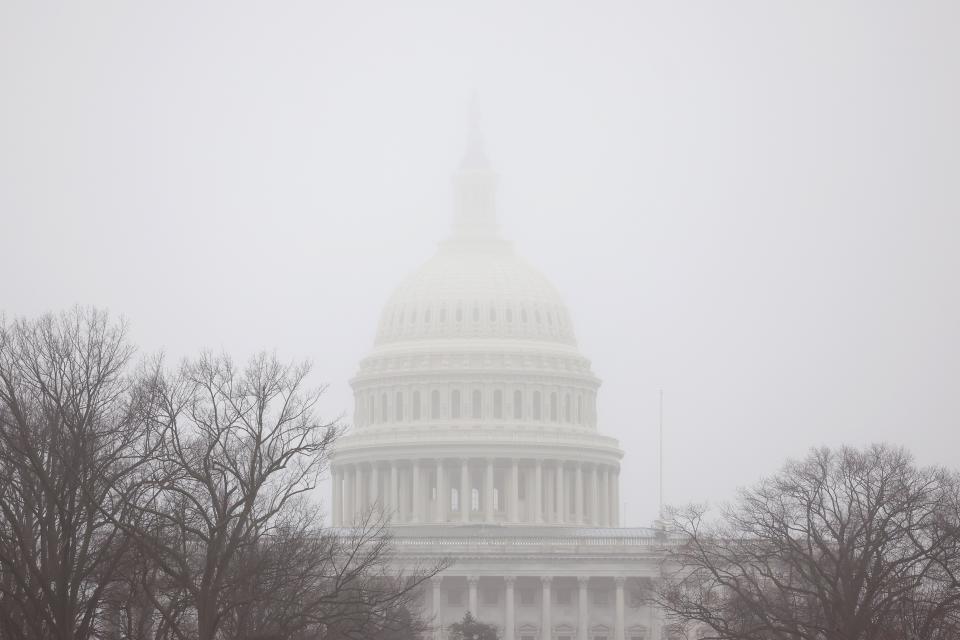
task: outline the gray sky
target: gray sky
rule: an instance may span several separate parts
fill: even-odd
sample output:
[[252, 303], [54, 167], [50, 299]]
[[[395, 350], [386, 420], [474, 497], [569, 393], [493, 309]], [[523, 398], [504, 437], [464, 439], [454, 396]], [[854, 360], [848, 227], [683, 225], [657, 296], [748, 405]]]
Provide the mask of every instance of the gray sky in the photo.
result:
[[960, 10], [958, 2], [450, 3], [42, 2], [5, 0], [0, 12], [0, 309], [16, 316], [90, 303], [126, 316], [145, 354], [162, 348], [176, 358], [211, 346], [241, 357], [263, 347], [315, 361], [316, 381], [331, 383], [324, 410], [332, 416], [353, 406], [347, 380], [371, 345], [379, 310], [400, 278], [429, 257], [451, 224], [451, 176], [463, 146], [468, 97], [475, 88], [480, 94], [489, 154], [500, 175], [499, 222], [518, 250], [552, 279], [572, 310], [580, 344], [601, 379], [601, 431], [618, 437], [626, 451], [622, 490], [630, 524], [648, 524], [656, 512], [657, 393], [666, 393], [666, 501], [720, 500], [814, 445], [884, 440], [907, 445], [922, 462], [960, 466]]

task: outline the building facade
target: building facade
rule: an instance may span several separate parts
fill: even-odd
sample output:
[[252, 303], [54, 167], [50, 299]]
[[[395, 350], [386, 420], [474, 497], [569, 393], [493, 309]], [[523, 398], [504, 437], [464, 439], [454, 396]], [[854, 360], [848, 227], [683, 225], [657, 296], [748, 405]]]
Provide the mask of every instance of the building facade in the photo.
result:
[[662, 530], [620, 527], [620, 469], [623, 453], [615, 439], [599, 433], [596, 408], [599, 380], [577, 345], [570, 315], [556, 289], [500, 236], [495, 218], [495, 176], [488, 163], [478, 131], [474, 130], [456, 176], [453, 232], [428, 262], [401, 284], [383, 309], [372, 352], [362, 360], [352, 384], [355, 396], [354, 424], [338, 444], [331, 461], [333, 488], [331, 507], [333, 526], [349, 527], [373, 507], [389, 512], [398, 560], [411, 566], [450, 557], [453, 566], [433, 579], [424, 604], [434, 620], [433, 637], [445, 640], [448, 625], [470, 610], [479, 620], [496, 625], [505, 640], [652, 640], [662, 637], [662, 616], [636, 596], [658, 576]]

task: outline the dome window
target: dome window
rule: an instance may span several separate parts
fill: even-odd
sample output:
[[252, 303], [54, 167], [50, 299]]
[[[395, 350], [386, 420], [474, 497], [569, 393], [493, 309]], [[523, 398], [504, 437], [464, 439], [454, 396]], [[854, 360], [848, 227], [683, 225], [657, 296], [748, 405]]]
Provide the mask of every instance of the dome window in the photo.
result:
[[450, 412], [451, 418], [455, 419], [459, 419], [461, 416], [461, 398], [459, 390], [453, 390], [451, 393], [451, 401]]
[[415, 390], [412, 395], [412, 420], [421, 420], [421, 401], [420, 392]]
[[473, 310], [473, 321], [475, 322], [479, 322], [480, 318], [480, 311], [479, 306], [474, 305]]
[[521, 321], [525, 324], [528, 320], [527, 312], [525, 308], [521, 308], [521, 313], [520, 311], [521, 317]]
[[411, 324], [416, 323], [417, 312], [415, 309], [411, 311], [410, 316], [410, 320]]
[[376, 419], [375, 408], [375, 399], [374, 395], [369, 396], [368, 409], [368, 422], [371, 424], [375, 423]]
[[522, 392], [519, 390], [515, 390], [513, 398], [513, 415], [514, 419], [522, 419], [523, 413], [522, 396]]
[[542, 420], [542, 400], [541, 393], [539, 390], [533, 392], [532, 418], [535, 420]]
[[552, 326], [553, 324], [553, 317], [552, 312], [548, 310], [546, 313], [547, 323], [548, 325]]
[[431, 311], [429, 308], [425, 310], [424, 317], [424, 322], [428, 324], [431, 322]]
[[479, 512], [480, 508], [480, 494], [478, 489], [474, 488], [471, 491], [471, 511], [475, 512]]
[[398, 322], [399, 326], [403, 326], [404, 322], [404, 319], [405, 309], [401, 309], [398, 315]]
[[461, 322], [463, 317], [462, 308], [458, 306], [456, 312], [456, 320], [457, 322]]
[[403, 406], [403, 393], [398, 391], [396, 394], [395, 411], [395, 419], [398, 421], [403, 421], [404, 417]]
[[482, 395], [480, 390], [474, 390], [472, 394], [472, 400], [471, 404], [472, 418], [477, 419], [481, 419], [482, 407]]
[[558, 400], [556, 392], [551, 392], [550, 397], [550, 420], [555, 423], [558, 419]]
[[439, 322], [441, 323], [445, 323], [446, 321], [446, 309], [442, 307], [439, 311]]
[[437, 390], [433, 390], [431, 393], [431, 419], [436, 420], [441, 418], [440, 411], [440, 392]]
[[577, 397], [577, 423], [582, 425], [583, 421], [582, 408], [583, 400], [582, 395]]
[[535, 320], [538, 325], [541, 324], [541, 315], [539, 310], [535, 310]]
[[493, 398], [493, 408], [494, 418], [499, 419], [503, 419], [503, 395], [501, 390], [498, 389], [494, 391]]
[[513, 320], [513, 315], [512, 310], [511, 308], [507, 308], [505, 312], [506, 321], [511, 324]]
[[567, 423], [571, 422], [571, 397], [569, 393], [565, 394], [564, 407], [564, 419]]
[[451, 489], [450, 503], [450, 507], [451, 511], [456, 512], [460, 511], [459, 496], [459, 490], [455, 487]]
[[492, 322], [496, 322], [497, 316], [496, 308], [491, 305], [489, 315], [491, 323]]
[[387, 396], [385, 393], [381, 395], [381, 422], [388, 422], [388, 415]]

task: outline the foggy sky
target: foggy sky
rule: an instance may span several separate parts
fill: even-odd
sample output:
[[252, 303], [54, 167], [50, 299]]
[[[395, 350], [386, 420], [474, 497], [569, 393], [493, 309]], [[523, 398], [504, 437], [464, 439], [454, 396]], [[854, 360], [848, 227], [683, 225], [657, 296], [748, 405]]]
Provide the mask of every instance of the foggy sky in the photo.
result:
[[647, 525], [656, 514], [657, 394], [664, 389], [666, 502], [719, 501], [813, 445], [888, 441], [909, 446], [921, 462], [960, 466], [960, 2], [465, 3], [5, 2], [0, 8], [0, 304], [9, 317], [90, 303], [126, 316], [144, 355], [163, 349], [173, 360], [210, 346], [242, 358], [262, 347], [315, 362], [315, 383], [330, 382], [323, 409], [331, 417], [353, 407], [348, 381], [371, 346], [380, 308], [401, 278], [429, 258], [452, 224], [451, 178], [465, 141], [468, 97], [478, 91], [489, 155], [500, 177], [499, 220], [505, 236], [559, 288], [571, 310], [580, 345], [604, 383], [599, 396], [600, 431], [618, 437], [625, 452], [621, 491], [629, 524]]

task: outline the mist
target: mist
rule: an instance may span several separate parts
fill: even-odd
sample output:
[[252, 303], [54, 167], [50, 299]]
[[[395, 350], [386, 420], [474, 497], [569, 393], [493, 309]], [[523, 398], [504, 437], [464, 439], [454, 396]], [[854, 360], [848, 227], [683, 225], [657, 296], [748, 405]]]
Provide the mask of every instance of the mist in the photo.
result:
[[663, 495], [667, 503], [720, 502], [814, 446], [887, 442], [905, 446], [924, 464], [960, 465], [960, 156], [960, 46], [957, 3], [440, 3], [4, 3], [0, 9], [0, 306], [8, 316], [31, 316], [77, 304], [100, 306], [128, 319], [141, 355], [163, 351], [173, 360], [209, 348], [241, 357], [261, 349], [313, 361], [315, 382], [331, 385], [322, 400], [325, 416], [354, 419], [350, 379], [372, 346], [381, 309], [396, 286], [434, 253], [453, 227], [453, 177], [466, 144], [469, 98], [477, 94], [487, 154], [498, 177], [497, 219], [502, 235], [553, 283], [571, 313], [578, 346], [600, 379], [598, 430], [620, 442], [622, 524], [647, 527], [658, 514], [658, 397], [663, 391]]

